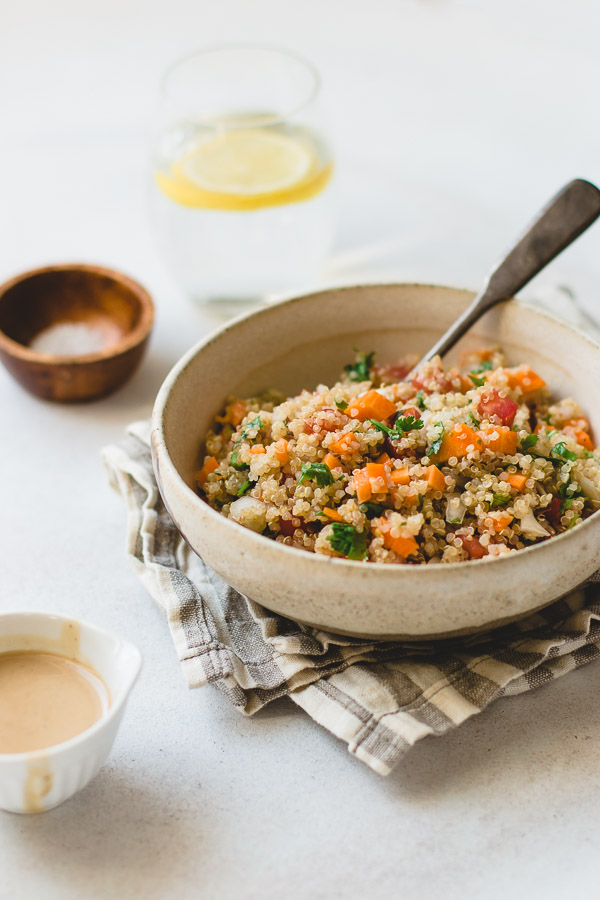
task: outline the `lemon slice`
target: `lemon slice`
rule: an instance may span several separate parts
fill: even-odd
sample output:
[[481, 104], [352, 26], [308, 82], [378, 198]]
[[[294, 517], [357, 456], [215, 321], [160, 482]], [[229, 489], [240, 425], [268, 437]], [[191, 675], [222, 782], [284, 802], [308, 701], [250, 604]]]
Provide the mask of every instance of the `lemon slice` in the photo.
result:
[[198, 144], [179, 159], [169, 173], [157, 172], [156, 177], [158, 185], [169, 198], [180, 204], [191, 207], [242, 211], [304, 200], [320, 192], [329, 180], [331, 173], [331, 165], [323, 167], [320, 163], [316, 150], [307, 140], [258, 129], [246, 129], [238, 131], [229, 131]]
[[182, 173], [199, 187], [210, 191], [237, 194], [254, 194], [285, 190], [305, 177], [314, 162], [314, 154], [308, 146], [286, 136], [254, 129], [225, 133], [201, 144], [180, 162]]

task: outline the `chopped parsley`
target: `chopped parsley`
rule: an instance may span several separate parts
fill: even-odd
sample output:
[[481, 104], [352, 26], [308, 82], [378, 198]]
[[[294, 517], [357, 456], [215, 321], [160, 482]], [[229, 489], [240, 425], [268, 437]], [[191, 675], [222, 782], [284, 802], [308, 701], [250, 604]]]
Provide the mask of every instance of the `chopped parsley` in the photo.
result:
[[551, 424], [551, 416], [548, 412], [543, 418], [543, 422], [544, 420], [547, 424]]
[[263, 426], [260, 416], [256, 416], [256, 417], [244, 426], [241, 431], [241, 435], [239, 439], [234, 443], [238, 444], [243, 440], [249, 438], [249, 432], [256, 428], [258, 433]]
[[510, 494], [500, 493], [493, 493], [493, 499], [489, 505], [489, 509], [495, 509], [504, 505], [508, 503], [511, 499]]
[[423, 420], [410, 415], [406, 417], [398, 417], [394, 424], [395, 431], [400, 435], [407, 433], [413, 430], [421, 430], [424, 426]]
[[442, 429], [437, 439], [433, 442], [429, 451], [427, 455], [431, 456], [439, 452], [440, 450], [445, 432], [444, 426], [442, 422], [439, 422], [434, 425]]
[[491, 361], [485, 360], [477, 367], [472, 369], [471, 372], [476, 375], [486, 371], [492, 370], [493, 367]]
[[348, 374], [350, 380], [356, 382], [361, 382], [370, 380], [370, 371], [374, 364], [375, 351], [367, 353], [358, 351], [356, 347], [354, 347], [356, 354], [356, 362], [345, 366], [344, 369]]
[[593, 456], [593, 452], [587, 451], [589, 450], [584, 449], [583, 453], [585, 458], [592, 458]]
[[230, 463], [235, 470], [239, 471], [243, 471], [249, 469], [249, 465], [244, 463], [238, 463], [239, 450], [235, 450], [231, 455], [230, 459]]
[[413, 430], [419, 430], [423, 428], [424, 424], [422, 420], [413, 416], [399, 417], [395, 421], [393, 429], [378, 420], [368, 419], [376, 428], [389, 437], [401, 437], [405, 434]]
[[383, 433], [390, 437], [394, 436], [393, 430], [380, 421], [370, 418], [369, 417], [369, 421], [379, 430]]
[[320, 487], [324, 487], [334, 483], [334, 478], [328, 466], [324, 463], [304, 463], [302, 467], [301, 476], [298, 482], [300, 484], [306, 480], [315, 480]]
[[424, 399], [425, 394], [423, 389], [420, 389], [416, 395], [415, 401], [418, 408], [422, 410], [426, 410], [426, 405]]
[[332, 523], [331, 529], [331, 533], [328, 538], [332, 548], [345, 557], [354, 560], [364, 560], [368, 555], [367, 540], [367, 536], [365, 532], [358, 532], [353, 525], [343, 523]]
[[521, 443], [520, 448], [523, 453], [526, 453], [533, 447], [538, 443], [539, 437], [534, 434], [530, 434], [525, 437]]
[[581, 519], [581, 517], [577, 516], [576, 516], [571, 519], [566, 527], [566, 530], [568, 530], [575, 526]]
[[370, 501], [367, 501], [360, 504], [360, 510], [366, 515], [368, 519], [371, 519], [382, 515], [386, 507], [382, 504], [375, 503]]
[[249, 481], [245, 481], [236, 493], [236, 497], [241, 497], [249, 490], [252, 485], [252, 482], [248, 480]]
[[579, 484], [575, 482], [561, 484], [558, 490], [559, 496], [565, 498], [572, 498], [580, 496], [583, 496], [583, 491]]
[[348, 404], [347, 402], [343, 400], [339, 400], [335, 399], [335, 405], [339, 410], [344, 411], [348, 408]]
[[476, 418], [472, 412], [468, 412], [468, 417], [471, 422], [476, 429], [480, 426], [481, 422]]
[[569, 461], [575, 461], [577, 458], [577, 454], [567, 449], [567, 448], [564, 442], [560, 442], [555, 445], [550, 452], [550, 457], [555, 458], [559, 457], [564, 460]]
[[470, 372], [468, 377], [469, 377], [473, 383], [474, 387], [480, 387], [482, 386], [487, 382], [485, 377], [480, 378]]

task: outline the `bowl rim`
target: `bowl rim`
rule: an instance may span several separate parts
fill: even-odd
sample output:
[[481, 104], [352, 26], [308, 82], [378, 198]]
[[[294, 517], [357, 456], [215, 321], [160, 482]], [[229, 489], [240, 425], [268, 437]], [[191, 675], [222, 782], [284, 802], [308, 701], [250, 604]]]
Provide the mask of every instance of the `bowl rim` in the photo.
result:
[[[28, 762], [41, 756], [49, 758], [87, 742], [119, 716], [124, 705], [139, 676], [143, 663], [142, 653], [136, 645], [111, 632], [85, 621], [57, 613], [52, 613], [42, 610], [26, 610], [10, 610], [0, 613], [0, 627], [3, 620], [10, 617], [29, 619], [41, 618], [61, 622], [74, 622], [85, 629], [111, 641], [114, 649], [119, 647], [131, 655], [133, 667], [127, 681], [114, 699], [111, 695], [109, 706], [99, 719], [86, 729], [65, 741], [35, 750], [7, 753], [0, 753], [0, 772], [3, 764], [23, 762]], [[94, 669], [93, 671], [104, 681], [102, 674]]]
[[[479, 565], [498, 566], [526, 559], [532, 553], [548, 552], [548, 547], [556, 547], [558, 541], [579, 540], [594, 527], [594, 513], [575, 529], [553, 536], [549, 539], [506, 555], [449, 563], [413, 565], [393, 565], [320, 555], [283, 544], [256, 533], [219, 513], [188, 486], [175, 466], [168, 451], [163, 428], [164, 415], [171, 391], [179, 377], [201, 351], [246, 320], [268, 314], [273, 308], [296, 304], [324, 293], [362, 288], [405, 288], [446, 290], [455, 293], [476, 294], [471, 289], [423, 282], [391, 282], [387, 281], [329, 287], [305, 294], [281, 298], [265, 307], [239, 315], [197, 342], [176, 362], [165, 378], [156, 396], [151, 419], [151, 450], [160, 494], [171, 514], [162, 490], [160, 475], [156, 470], [166, 462], [170, 474], [201, 511], [225, 528], [234, 528], [232, 539], [243, 534], [250, 546], [264, 547], [266, 542], [275, 549], [271, 552], [283, 554], [282, 561], [291, 553], [295, 559], [313, 560], [312, 564], [334, 566], [351, 573], [362, 571], [377, 572], [379, 577], [390, 579], [401, 577], [420, 578], [427, 577], [424, 573], [467, 571], [466, 566]], [[536, 305], [515, 298], [503, 302], [516, 304], [574, 333], [600, 351], [600, 344], [580, 329]], [[157, 448], [155, 435], [160, 442]], [[175, 528], [180, 529], [174, 519]]]
[[0, 349], [12, 357], [29, 363], [62, 366], [80, 366], [103, 361], [123, 355], [144, 341], [149, 335], [154, 324], [155, 310], [151, 295], [143, 285], [128, 275], [112, 268], [89, 263], [64, 263], [48, 265], [27, 270], [8, 279], [0, 285], [0, 304], [7, 292], [17, 285], [37, 276], [57, 272], [80, 272], [108, 278], [122, 285], [135, 295], [140, 303], [140, 318], [134, 327], [119, 341], [102, 350], [78, 355], [42, 353], [11, 338], [0, 327]]

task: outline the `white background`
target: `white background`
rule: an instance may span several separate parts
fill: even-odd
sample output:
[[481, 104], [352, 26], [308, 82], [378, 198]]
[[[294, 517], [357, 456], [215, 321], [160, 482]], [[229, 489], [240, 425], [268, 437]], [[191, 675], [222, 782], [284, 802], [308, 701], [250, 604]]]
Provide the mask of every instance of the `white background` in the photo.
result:
[[[242, 719], [214, 690], [187, 691], [165, 624], [124, 558], [124, 510], [107, 485], [98, 454], [132, 419], [148, 417], [156, 390], [172, 363], [214, 323], [179, 292], [158, 257], [146, 213], [149, 144], [160, 75], [177, 56], [202, 45], [246, 40], [280, 44], [311, 58], [323, 75], [326, 110], [339, 168], [340, 226], [328, 279], [416, 279], [477, 287], [491, 264], [551, 194], [575, 175], [600, 181], [598, 29], [600, 14], [596, 0], [303, 0], [145, 0], [22, 0], [17, 4], [2, 0], [0, 8], [0, 279], [44, 263], [79, 260], [121, 268], [147, 285], [157, 304], [157, 325], [149, 353], [135, 378], [115, 396], [87, 406], [61, 407], [35, 400], [0, 371], [2, 504], [0, 518], [0, 609], [45, 608], [85, 618], [133, 639], [144, 652], [145, 666], [109, 762], [94, 782], [72, 801], [46, 816], [23, 818], [0, 813], [0, 896], [24, 898], [138, 897], [368, 897], [436, 898], [577, 897], [596, 889], [597, 806], [600, 799], [600, 666], [594, 664], [528, 696], [501, 702], [448, 737], [420, 742], [390, 778], [382, 780], [348, 755], [344, 747], [285, 700], [251, 720]], [[595, 227], [539, 277], [530, 295], [550, 284], [569, 284], [591, 315], [600, 314], [600, 226]]]

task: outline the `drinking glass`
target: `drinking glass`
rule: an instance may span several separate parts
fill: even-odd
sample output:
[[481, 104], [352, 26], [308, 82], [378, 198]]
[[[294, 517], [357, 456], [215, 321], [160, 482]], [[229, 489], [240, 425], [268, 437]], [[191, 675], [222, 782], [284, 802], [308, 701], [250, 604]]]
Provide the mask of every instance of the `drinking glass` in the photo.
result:
[[332, 196], [333, 166], [318, 107], [319, 75], [307, 61], [280, 49], [258, 46], [223, 46], [192, 53], [174, 64], [164, 76], [159, 127], [154, 148], [152, 202], [154, 223], [167, 264], [186, 292], [196, 300], [219, 302], [263, 300], [273, 294], [309, 286], [332, 246], [334, 219]]

